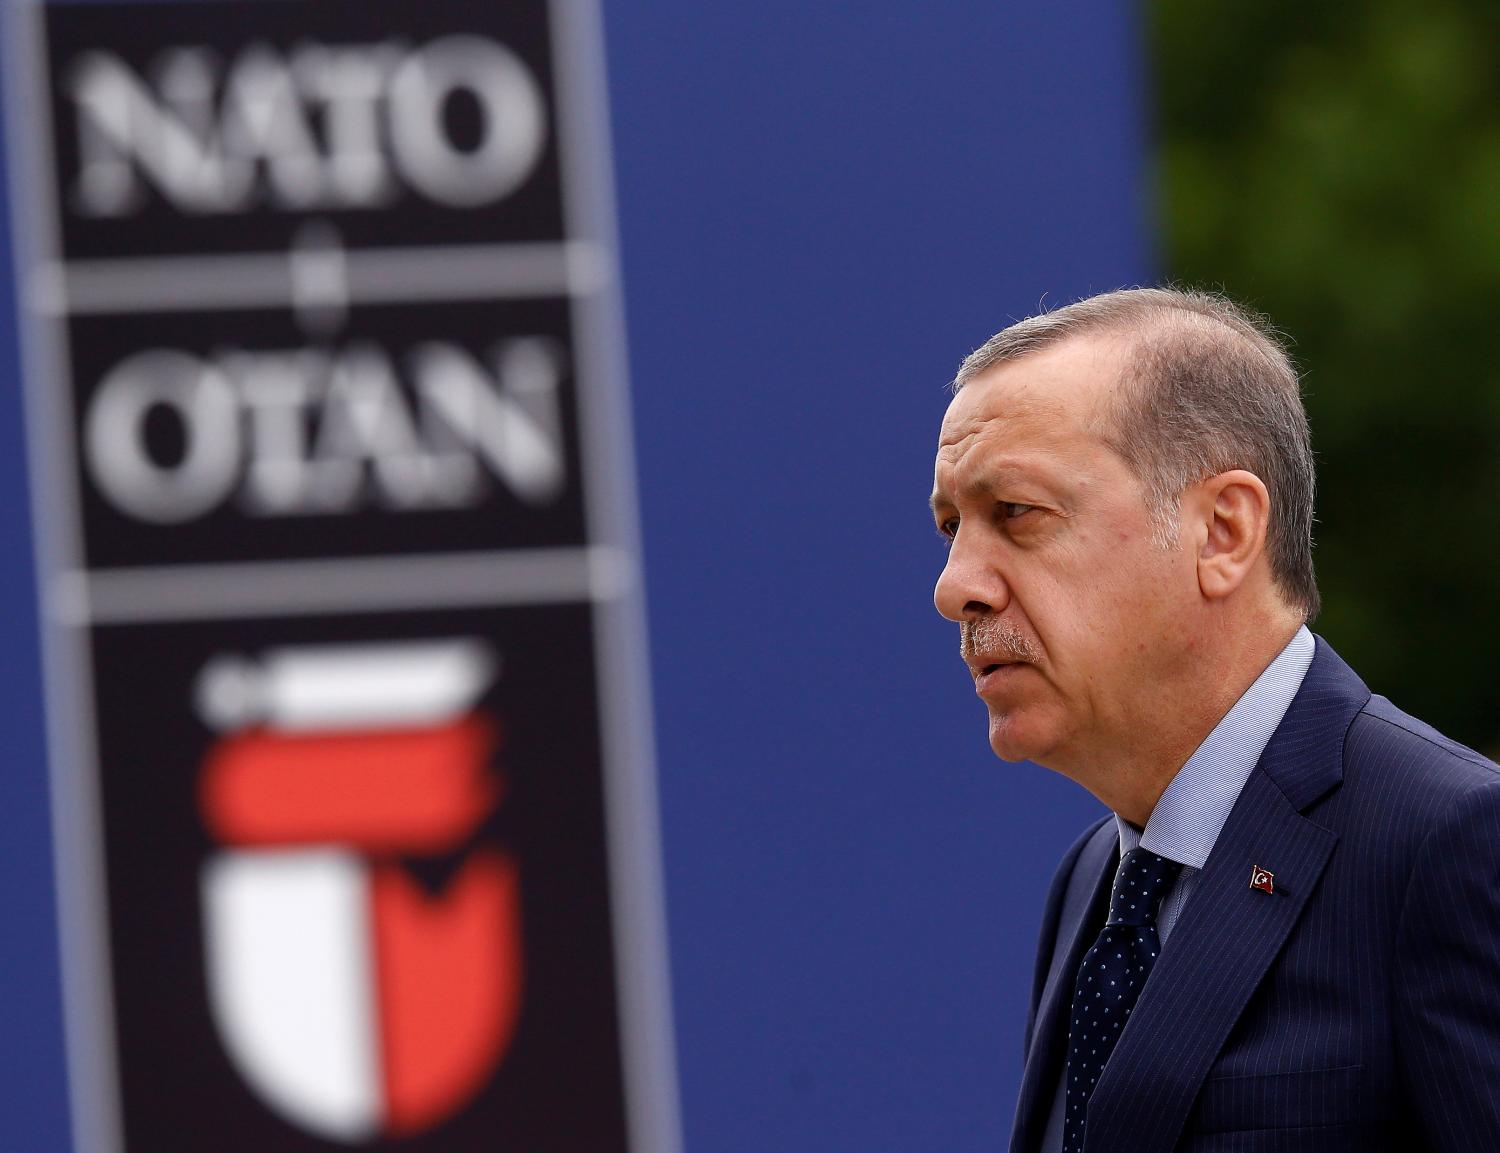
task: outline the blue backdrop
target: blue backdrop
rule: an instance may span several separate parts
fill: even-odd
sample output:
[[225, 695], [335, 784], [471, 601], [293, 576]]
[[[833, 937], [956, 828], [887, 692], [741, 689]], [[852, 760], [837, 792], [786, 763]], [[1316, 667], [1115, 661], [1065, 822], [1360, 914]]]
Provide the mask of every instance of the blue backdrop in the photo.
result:
[[[1056, 857], [1098, 805], [1045, 770], [994, 761], [952, 628], [931, 609], [931, 587], [944, 557], [925, 508], [945, 381], [964, 352], [1038, 304], [1141, 280], [1147, 267], [1143, 186], [1143, 74], [1133, 7], [1115, 0], [1060, 7], [989, 2], [706, 5], [677, 0], [618, 0], [605, 13], [644, 537], [679, 1062], [688, 1153], [988, 1151], [1003, 1147], [1019, 1078], [1020, 1038], [1040, 901]], [[68, 1148], [37, 651], [11, 286], [0, 276], [0, 724], [7, 762], [1, 775], [0, 1150], [51, 1153]]]

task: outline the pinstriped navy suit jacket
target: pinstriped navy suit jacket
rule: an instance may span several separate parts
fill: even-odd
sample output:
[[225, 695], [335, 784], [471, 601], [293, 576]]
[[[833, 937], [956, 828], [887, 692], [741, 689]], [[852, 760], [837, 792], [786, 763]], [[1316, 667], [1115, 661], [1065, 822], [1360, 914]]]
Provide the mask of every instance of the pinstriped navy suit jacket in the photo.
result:
[[[1337, 1153], [1341, 1151], [1500, 1151], [1500, 768], [1372, 694], [1320, 637], [1307, 676], [1230, 815], [1089, 1103], [1085, 1153]], [[1026, 1033], [1026, 1060], [1011, 1153], [1035, 1153], [1066, 1054], [1066, 1024], [1076, 966], [1104, 922], [1119, 847], [1115, 822], [1109, 817], [1087, 832], [1065, 855], [1048, 896]], [[1275, 873], [1273, 895], [1249, 888], [1252, 864]]]

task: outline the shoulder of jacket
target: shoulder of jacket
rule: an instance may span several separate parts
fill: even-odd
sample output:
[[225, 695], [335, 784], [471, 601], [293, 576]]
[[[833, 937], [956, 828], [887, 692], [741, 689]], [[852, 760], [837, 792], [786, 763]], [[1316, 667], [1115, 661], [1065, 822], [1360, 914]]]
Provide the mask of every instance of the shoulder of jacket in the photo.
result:
[[1476, 751], [1447, 737], [1427, 723], [1402, 711], [1383, 696], [1372, 695], [1351, 726], [1350, 738], [1358, 738], [1357, 746], [1348, 753], [1394, 760], [1409, 760], [1414, 758], [1422, 763], [1425, 772], [1431, 772], [1434, 766], [1442, 766], [1465, 782], [1479, 783], [1500, 777], [1500, 767]]
[[1351, 724], [1344, 747], [1344, 790], [1353, 788], [1364, 799], [1356, 808], [1386, 813], [1385, 827], [1394, 844], [1422, 837], [1450, 821], [1479, 795], [1500, 787], [1500, 766], [1391, 704], [1386, 698], [1373, 695]]

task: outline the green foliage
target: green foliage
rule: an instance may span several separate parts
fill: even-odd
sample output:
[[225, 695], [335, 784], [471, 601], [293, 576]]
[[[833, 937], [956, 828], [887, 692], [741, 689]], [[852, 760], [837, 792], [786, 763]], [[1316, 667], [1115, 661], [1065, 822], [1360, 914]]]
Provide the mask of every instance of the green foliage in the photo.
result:
[[1159, 133], [1157, 177], [1166, 274], [1180, 282], [1215, 287], [1264, 312], [1290, 337], [1303, 377], [1320, 470], [1316, 561], [1326, 607], [1317, 626], [1375, 689], [1452, 736], [1495, 756], [1500, 748], [1500, 367], [1495, 310], [1500, 307], [1500, 5], [1371, 0], [1311, 5], [1280, 0], [1232, 0], [1228, 5], [1158, 0], [1152, 9]]

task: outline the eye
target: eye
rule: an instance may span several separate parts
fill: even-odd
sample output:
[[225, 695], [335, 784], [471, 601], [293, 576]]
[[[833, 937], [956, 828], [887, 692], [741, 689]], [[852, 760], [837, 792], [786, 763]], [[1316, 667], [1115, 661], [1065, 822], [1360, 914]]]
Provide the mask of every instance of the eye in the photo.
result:
[[937, 529], [938, 535], [945, 545], [951, 544], [958, 530], [959, 522], [959, 517], [950, 517], [938, 522]]
[[1013, 520], [1035, 510], [1036, 506], [1016, 502], [1002, 502], [1001, 507], [1007, 520]]

